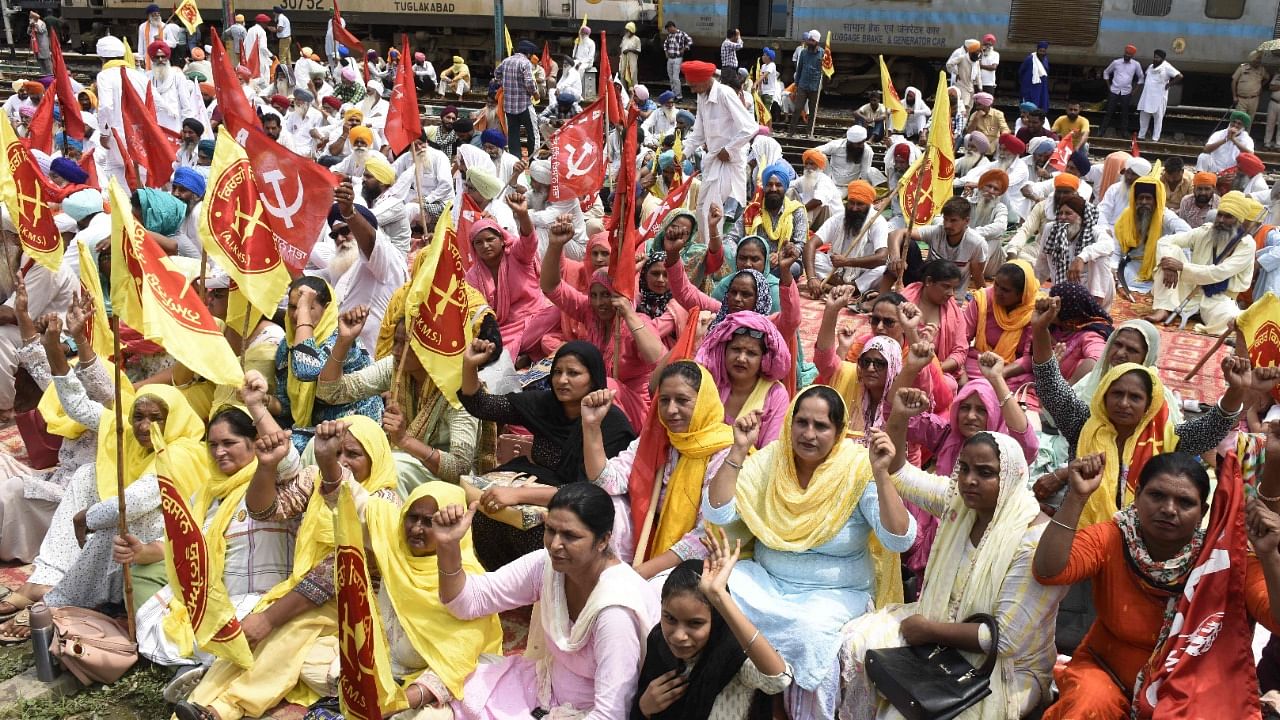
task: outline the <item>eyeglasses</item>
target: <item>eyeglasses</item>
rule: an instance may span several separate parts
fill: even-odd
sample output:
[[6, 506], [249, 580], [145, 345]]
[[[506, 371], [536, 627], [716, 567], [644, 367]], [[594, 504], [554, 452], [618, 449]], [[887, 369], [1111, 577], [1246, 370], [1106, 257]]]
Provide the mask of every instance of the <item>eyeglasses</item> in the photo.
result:
[[873, 326], [883, 325], [886, 328], [892, 328], [897, 324], [897, 320], [892, 318], [884, 318], [873, 315], [869, 316], [869, 324]]
[[733, 332], [733, 336], [740, 336], [745, 335], [755, 339], [763, 339], [765, 335], [764, 331], [754, 329], [746, 327], [740, 327]]
[[884, 359], [879, 359], [863, 356], [858, 359], [858, 365], [861, 370], [870, 370], [883, 371], [887, 369], [889, 363]]

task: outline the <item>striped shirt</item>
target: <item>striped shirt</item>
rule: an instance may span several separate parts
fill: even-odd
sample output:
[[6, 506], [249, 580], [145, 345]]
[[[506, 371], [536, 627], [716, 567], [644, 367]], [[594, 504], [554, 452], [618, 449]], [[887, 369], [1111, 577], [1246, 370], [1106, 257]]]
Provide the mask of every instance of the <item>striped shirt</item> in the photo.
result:
[[684, 55], [693, 44], [692, 38], [688, 34], [678, 28], [675, 32], [667, 35], [663, 42], [664, 51], [669, 58], [680, 57]]

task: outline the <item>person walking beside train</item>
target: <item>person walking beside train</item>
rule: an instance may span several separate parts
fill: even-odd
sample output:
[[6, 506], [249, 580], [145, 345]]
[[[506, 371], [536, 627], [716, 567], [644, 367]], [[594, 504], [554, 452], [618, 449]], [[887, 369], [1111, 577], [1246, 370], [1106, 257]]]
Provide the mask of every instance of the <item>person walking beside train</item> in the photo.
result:
[[1139, 139], [1146, 139], [1148, 127], [1153, 121], [1152, 140], [1158, 142], [1161, 136], [1163, 120], [1167, 107], [1169, 85], [1182, 82], [1182, 74], [1167, 61], [1165, 50], [1157, 49], [1154, 53], [1153, 61], [1146, 71], [1146, 77], [1138, 104], [1140, 116], [1139, 125]]
[[681, 70], [684, 56], [693, 44], [692, 38], [678, 27], [674, 21], [667, 21], [665, 25], [666, 36], [663, 41], [664, 52], [666, 56], [667, 70], [671, 91], [674, 95], [677, 102], [682, 100]]
[[1019, 70], [1020, 97], [1022, 102], [1030, 102], [1040, 109], [1047, 109], [1049, 103], [1048, 76], [1050, 68], [1050, 64], [1047, 56], [1049, 45], [1048, 41], [1040, 41], [1035, 51], [1027, 56], [1022, 63]]
[[996, 37], [992, 34], [986, 34], [982, 40], [982, 47], [979, 59], [979, 78], [982, 91], [995, 96], [997, 85], [997, 72], [1000, 61], [1000, 55], [995, 49]]
[[807, 32], [802, 46], [794, 57], [796, 66], [794, 86], [793, 106], [789, 129], [791, 135], [797, 135], [797, 125], [808, 108], [811, 101], [816, 100], [822, 77], [822, 62], [825, 52], [819, 47], [820, 35], [818, 30], [814, 29]]
[[1260, 94], [1271, 78], [1270, 73], [1262, 66], [1262, 53], [1255, 50], [1249, 56], [1249, 61], [1239, 66], [1232, 75], [1232, 94], [1235, 108], [1247, 114], [1250, 126], [1256, 114]]
[[1112, 61], [1103, 72], [1103, 79], [1109, 82], [1109, 96], [1101, 131], [1101, 136], [1106, 137], [1111, 130], [1113, 118], [1117, 111], [1120, 113], [1120, 137], [1129, 137], [1129, 123], [1133, 108], [1134, 91], [1144, 80], [1144, 74], [1140, 64], [1134, 60], [1137, 50], [1136, 46], [1130, 44], [1125, 47], [1123, 56]]

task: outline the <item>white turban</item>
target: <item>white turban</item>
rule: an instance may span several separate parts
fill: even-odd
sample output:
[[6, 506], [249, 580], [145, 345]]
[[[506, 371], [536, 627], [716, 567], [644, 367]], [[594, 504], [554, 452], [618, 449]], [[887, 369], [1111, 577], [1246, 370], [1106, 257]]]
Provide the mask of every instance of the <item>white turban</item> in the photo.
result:
[[1056, 146], [1056, 142], [1052, 138], [1045, 136], [1040, 136], [1033, 139], [1029, 145], [1029, 153], [1034, 156], [1038, 154], [1052, 152]]
[[846, 138], [849, 143], [856, 143], [865, 142], [868, 135], [866, 128], [859, 125], [856, 125], [849, 127], [846, 133]]
[[529, 172], [530, 176], [534, 181], [544, 185], [550, 185], [552, 178], [552, 166], [550, 160], [534, 160], [529, 167]]
[[1153, 165], [1146, 159], [1139, 157], [1131, 157], [1126, 161], [1125, 170], [1133, 172], [1140, 177], [1150, 174]]
[[105, 36], [97, 41], [95, 50], [98, 56], [105, 59], [122, 58], [125, 53], [123, 41], [118, 38], [111, 36]]
[[808, 31], [805, 36], [807, 40], [811, 40], [816, 42], [821, 40], [821, 35], [819, 31], [815, 29], [811, 29], [813, 30]]

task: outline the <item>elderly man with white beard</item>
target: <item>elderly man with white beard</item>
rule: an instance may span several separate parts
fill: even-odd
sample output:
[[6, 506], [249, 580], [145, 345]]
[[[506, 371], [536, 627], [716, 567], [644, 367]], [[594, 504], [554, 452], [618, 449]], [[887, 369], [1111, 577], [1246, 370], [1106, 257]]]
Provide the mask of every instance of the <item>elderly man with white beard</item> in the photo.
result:
[[830, 177], [824, 172], [827, 164], [827, 157], [815, 149], [811, 148], [803, 152], [803, 173], [791, 186], [788, 192], [791, 196], [803, 203], [808, 216], [810, 229], [815, 231], [822, 227], [831, 215], [841, 204], [842, 194]]
[[178, 134], [183, 120], [187, 118], [195, 118], [202, 121], [205, 116], [205, 105], [200, 101], [198, 87], [170, 64], [171, 49], [162, 41], [155, 41], [147, 49], [147, 53], [153, 59], [149, 72], [152, 93], [158, 125]]
[[1080, 181], [1076, 176], [1063, 173], [1054, 178], [1054, 190], [1052, 196], [1036, 204], [1028, 214], [1013, 236], [1004, 245], [1004, 257], [1008, 260], [1023, 259], [1034, 265], [1037, 261], [1049, 228], [1056, 218], [1058, 207], [1069, 197], [1076, 196]]
[[1237, 295], [1252, 286], [1256, 245], [1248, 230], [1264, 210], [1262, 204], [1235, 190], [1222, 196], [1214, 222], [1188, 231], [1164, 237], [1158, 241], [1152, 291], [1154, 312], [1145, 319], [1153, 323], [1171, 322], [1179, 311], [1188, 317], [1198, 312], [1203, 323], [1195, 326], [1197, 332], [1219, 335], [1241, 311], [1236, 301]]
[[1188, 231], [1192, 228], [1175, 213], [1165, 207], [1165, 185], [1154, 175], [1140, 178], [1133, 183], [1130, 192], [1129, 206], [1121, 215], [1114, 229], [1119, 255], [1117, 277], [1126, 289], [1149, 292], [1155, 278], [1157, 245], [1160, 238]]
[[1072, 195], [1057, 204], [1056, 221], [1050, 225], [1035, 266], [1037, 275], [1041, 280], [1050, 279], [1055, 285], [1067, 282], [1083, 284], [1102, 306], [1107, 306], [1114, 300], [1115, 286], [1112, 263], [1116, 248], [1115, 240], [1101, 222], [1096, 209], [1078, 195]]
[[888, 222], [878, 213], [871, 214], [876, 193], [870, 184], [862, 180], [849, 182], [843, 208], [831, 216], [824, 225], [805, 242], [803, 257], [807, 288], [811, 297], [820, 298], [824, 283], [830, 285], [854, 284], [859, 298], [878, 285], [884, 273], [888, 256], [887, 246], [889, 229]]
[[[428, 144], [424, 136], [412, 143], [411, 152], [401, 154], [391, 165], [398, 179], [388, 192], [400, 198], [408, 206], [410, 220], [420, 220], [429, 233], [447, 205], [454, 196], [454, 186], [451, 163], [444, 153]], [[424, 211], [427, 217], [422, 217]]]
[[987, 138], [982, 132], [973, 131], [964, 136], [963, 144], [964, 154], [955, 160], [954, 173], [954, 186], [961, 187], [964, 183], [964, 177], [972, 172], [982, 172], [993, 163], [986, 157], [990, 150], [990, 144]]
[[566, 252], [572, 248], [575, 253], [580, 252], [585, 255], [586, 233], [586, 218], [578, 198], [569, 198], [554, 202], [549, 200], [548, 195], [552, 178], [551, 162], [547, 160], [535, 160], [530, 165], [528, 174], [530, 189], [526, 195], [529, 211], [528, 213], [538, 239], [538, 257], [543, 255], [549, 242], [549, 234], [552, 224], [563, 215], [572, 216], [575, 229], [575, 236], [565, 248]]
[[992, 279], [1001, 264], [1005, 262], [1001, 239], [1008, 228], [1008, 211], [1002, 199], [1008, 184], [1008, 176], [1004, 171], [990, 166], [978, 179], [977, 187], [966, 196], [974, 206], [971, 215], [971, 226], [987, 243], [987, 262], [983, 273], [985, 278]]
[[1128, 206], [1131, 187], [1138, 178], [1151, 174], [1152, 166], [1150, 162], [1140, 157], [1131, 157], [1126, 162], [1121, 182], [1114, 183], [1109, 187], [1098, 205], [1099, 217], [1109, 227], [1113, 227]]
[[300, 154], [307, 154], [311, 146], [311, 130], [321, 127], [324, 117], [313, 105], [315, 97], [310, 91], [300, 88], [294, 89], [290, 107], [284, 118], [283, 130], [286, 146]]

